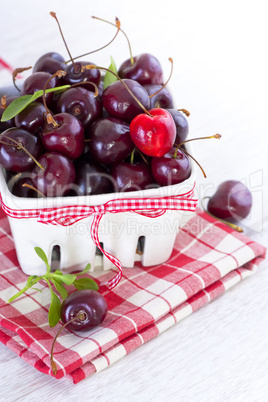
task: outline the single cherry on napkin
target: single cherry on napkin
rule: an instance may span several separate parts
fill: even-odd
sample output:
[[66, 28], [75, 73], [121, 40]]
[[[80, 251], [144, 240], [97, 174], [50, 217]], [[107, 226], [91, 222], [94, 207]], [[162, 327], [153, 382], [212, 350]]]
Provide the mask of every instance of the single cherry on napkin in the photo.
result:
[[106, 315], [108, 310], [107, 303], [105, 299], [101, 294], [94, 290], [84, 289], [86, 290], [81, 290], [71, 293], [63, 302], [61, 306], [61, 319], [66, 326], [71, 330], [76, 331], [82, 331], [87, 330], [92, 327], [99, 325], [104, 319]]
[[228, 180], [220, 184], [213, 196], [209, 199], [207, 208], [210, 213], [217, 217], [221, 219], [240, 220], [248, 216], [252, 206], [252, 196], [250, 192], [246, 186], [242, 182], [235, 180]]
[[67, 327], [71, 330], [76, 331], [84, 331], [97, 326], [104, 320], [108, 312], [108, 308], [106, 300], [99, 292], [94, 290], [85, 289], [83, 290], [75, 291], [67, 296], [62, 303], [60, 313], [61, 319], [64, 324], [57, 333], [54, 339], [51, 350], [51, 368], [55, 376], [57, 373], [57, 369], [55, 361], [53, 359], [53, 353], [55, 342], [63, 328]]
[[133, 119], [130, 125], [130, 135], [133, 142], [140, 151], [149, 156], [161, 157], [167, 153], [172, 147], [174, 143], [176, 135], [176, 127], [173, 118], [169, 112], [161, 108], [155, 108], [146, 113], [140, 114]]

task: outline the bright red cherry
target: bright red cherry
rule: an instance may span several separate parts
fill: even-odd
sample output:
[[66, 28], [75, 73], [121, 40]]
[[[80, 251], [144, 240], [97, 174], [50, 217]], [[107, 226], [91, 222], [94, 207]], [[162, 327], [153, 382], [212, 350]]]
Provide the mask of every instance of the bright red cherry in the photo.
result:
[[133, 142], [140, 151], [149, 156], [153, 156], [160, 157], [166, 154], [172, 147], [174, 143], [176, 135], [176, 127], [173, 119], [169, 112], [161, 108], [156, 108], [149, 111], [149, 115], [144, 113], [137, 116], [133, 119], [130, 125], [130, 135]]

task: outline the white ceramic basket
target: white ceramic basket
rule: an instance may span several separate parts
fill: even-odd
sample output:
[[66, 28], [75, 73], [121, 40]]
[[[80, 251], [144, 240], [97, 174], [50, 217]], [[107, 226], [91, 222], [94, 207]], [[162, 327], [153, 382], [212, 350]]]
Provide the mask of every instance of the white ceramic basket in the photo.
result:
[[[90, 235], [90, 228], [94, 216], [90, 216], [70, 226], [61, 226], [49, 225], [39, 222], [35, 218], [19, 219], [8, 217], [19, 263], [23, 271], [29, 275], [43, 275], [46, 269], [44, 264], [34, 251], [35, 246], [42, 247], [51, 263], [56, 250], [60, 250], [60, 259], [53, 265], [65, 272], [70, 272], [74, 270], [83, 270], [87, 264], [91, 263], [91, 272], [98, 267], [107, 271], [115, 266], [106, 256], [100, 256]], [[105, 250], [120, 260], [123, 266], [130, 268], [134, 266], [135, 261], [139, 260], [145, 266], [151, 266], [165, 262], [171, 254], [177, 233], [180, 227], [192, 216], [193, 212], [170, 210], [158, 218], [152, 218], [129, 212], [125, 212], [113, 214], [108, 212], [102, 217], [99, 228], [99, 239]], [[8, 207], [16, 210], [54, 208], [66, 206], [85, 205], [90, 206], [101, 205], [110, 200], [128, 198], [176, 196], [187, 192], [194, 187], [196, 175], [195, 166], [190, 160], [192, 172], [190, 177], [182, 183], [175, 185], [145, 190], [122, 193], [116, 193], [88, 196], [61, 197], [51, 198], [23, 198], [14, 196], [9, 190], [5, 178], [5, 172], [0, 167], [0, 191], [4, 204]], [[1, 92], [10, 96], [15, 95], [14, 88], [10, 87], [1, 88]], [[137, 244], [142, 237], [144, 246], [141, 254], [137, 252]], [[187, 144], [187, 150], [192, 154], [192, 147]]]
[[[90, 236], [90, 227], [94, 216], [90, 216], [68, 227], [43, 224], [35, 218], [20, 219], [8, 217], [14, 241], [18, 259], [22, 270], [29, 275], [41, 275], [45, 273], [45, 265], [36, 254], [34, 250], [35, 246], [42, 247], [51, 262], [53, 250], [60, 248], [60, 255], [59, 268], [66, 272], [85, 269], [86, 264], [90, 262], [92, 271], [99, 265], [105, 270], [111, 269], [113, 265], [110, 260], [96, 252], [96, 246]], [[191, 212], [169, 210], [160, 217], [152, 218], [130, 212], [112, 213], [106, 213], [102, 218], [99, 228], [99, 238], [105, 250], [119, 259], [124, 267], [132, 268], [136, 260], [140, 260], [144, 266], [150, 266], [162, 263], [168, 259], [172, 251], [177, 233], [180, 226], [192, 216]], [[14, 196], [8, 189], [3, 169], [0, 170], [0, 190], [3, 202], [8, 207], [16, 210], [54, 208], [66, 206], [85, 205], [90, 206], [103, 204], [110, 200], [126, 198], [147, 197], [163, 197], [183, 194], [193, 188], [195, 181], [195, 168], [192, 163], [192, 175], [181, 184], [145, 190], [122, 193], [116, 193], [88, 196], [61, 197], [49, 198], [25, 198]], [[141, 256], [137, 251], [138, 239], [143, 236], [144, 246]]]

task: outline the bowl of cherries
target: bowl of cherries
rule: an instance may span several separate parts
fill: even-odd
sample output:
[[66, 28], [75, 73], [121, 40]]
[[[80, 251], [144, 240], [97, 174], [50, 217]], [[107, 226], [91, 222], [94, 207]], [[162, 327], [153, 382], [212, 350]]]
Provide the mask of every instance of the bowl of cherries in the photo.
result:
[[[85, 61], [85, 55], [73, 58], [66, 44], [70, 60], [66, 61], [59, 53], [51, 52], [43, 55], [34, 63], [31, 74], [23, 82], [21, 86], [17, 87], [16, 74], [24, 69], [16, 69], [13, 74], [14, 90], [1, 90], [0, 125], [0, 188], [3, 208], [8, 216], [19, 262], [23, 271], [30, 275], [43, 275], [44, 267], [34, 252], [34, 247], [39, 246], [45, 251], [50, 261], [56, 257], [62, 270], [82, 270], [89, 261], [92, 269], [101, 262], [105, 270], [114, 267], [113, 260], [103, 256], [99, 249], [106, 251], [120, 260], [125, 267], [132, 267], [137, 259], [145, 266], [160, 264], [170, 257], [179, 226], [193, 213], [194, 208], [177, 208], [180, 199], [193, 199], [193, 190], [195, 183], [195, 166], [190, 145], [187, 141], [189, 129], [186, 110], [175, 107], [173, 98], [164, 81], [161, 64], [153, 55], [146, 53], [135, 57], [131, 56], [117, 69], [113, 60], [108, 68], [99, 66], [90, 61]], [[115, 22], [116, 33], [112, 41], [121, 30], [120, 22], [117, 18]], [[97, 240], [92, 239], [92, 234], [97, 227]], [[46, 214], [50, 216], [50, 221], [39, 217]], [[55, 12], [51, 14], [59, 25]], [[58, 224], [62, 218], [66, 224]]]

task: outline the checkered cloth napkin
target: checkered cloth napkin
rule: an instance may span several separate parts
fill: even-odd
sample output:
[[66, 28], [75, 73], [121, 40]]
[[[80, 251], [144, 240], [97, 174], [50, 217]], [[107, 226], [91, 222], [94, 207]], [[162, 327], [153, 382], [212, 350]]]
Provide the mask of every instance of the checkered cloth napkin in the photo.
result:
[[[109, 366], [136, 348], [158, 335], [239, 282], [253, 273], [265, 256], [265, 248], [241, 234], [216, 221], [199, 209], [193, 217], [180, 231], [176, 239], [174, 250], [169, 260], [164, 264], [151, 267], [144, 267], [139, 263], [132, 269], [123, 268], [123, 276], [119, 284], [111, 291], [104, 293], [109, 310], [103, 324], [87, 332], [73, 332], [65, 328], [57, 339], [54, 351], [54, 357], [58, 370], [56, 378], [66, 376], [76, 383], [93, 373], [98, 372]], [[48, 313], [50, 294], [47, 284], [39, 284], [42, 293], [35, 290], [30, 290], [10, 304], [5, 302], [26, 284], [27, 277], [19, 268], [7, 218], [1, 210], [0, 220], [0, 340], [27, 362], [43, 373], [53, 376], [50, 366], [50, 352], [53, 339], [61, 324], [53, 328], [48, 326]], [[111, 278], [116, 272], [107, 272], [96, 278], [102, 282]]]

